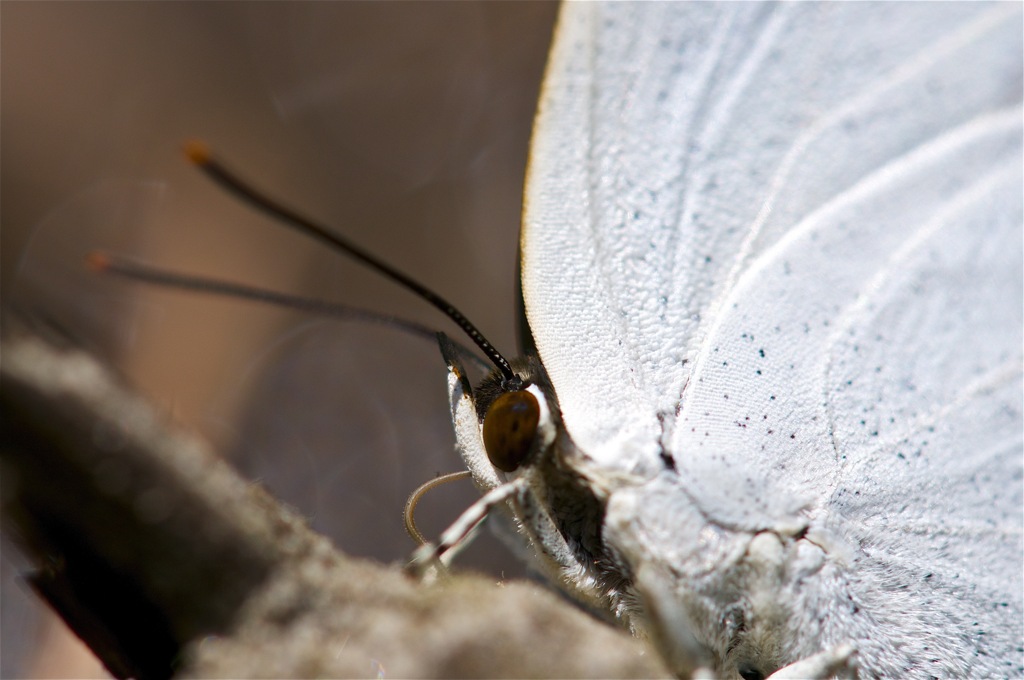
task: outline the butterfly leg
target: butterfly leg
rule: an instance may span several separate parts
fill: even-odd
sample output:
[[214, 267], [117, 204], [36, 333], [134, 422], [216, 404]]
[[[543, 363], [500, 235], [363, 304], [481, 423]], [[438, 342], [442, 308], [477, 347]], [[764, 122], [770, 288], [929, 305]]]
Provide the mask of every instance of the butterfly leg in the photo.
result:
[[822, 652], [818, 653], [782, 668], [769, 676], [767, 680], [790, 680], [797, 679], [826, 680], [833, 677], [846, 678], [857, 678], [857, 672], [855, 662], [855, 648], [848, 644], [843, 644]]
[[421, 575], [431, 566], [447, 567], [458, 552], [469, 544], [475, 530], [486, 518], [494, 508], [512, 497], [523, 493], [528, 487], [526, 479], [522, 477], [511, 482], [506, 483], [493, 489], [474, 503], [447, 529], [443, 532], [440, 539], [436, 544], [428, 542], [419, 547], [413, 554], [407, 569]]

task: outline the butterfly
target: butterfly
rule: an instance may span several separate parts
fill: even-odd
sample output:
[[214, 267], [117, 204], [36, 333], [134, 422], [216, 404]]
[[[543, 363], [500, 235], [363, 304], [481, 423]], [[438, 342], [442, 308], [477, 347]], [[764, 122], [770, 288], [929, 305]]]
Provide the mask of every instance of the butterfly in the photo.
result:
[[1021, 21], [1019, 4], [724, 4], [565, 5], [536, 127], [521, 249], [526, 359], [473, 390], [450, 349], [450, 396], [461, 453], [485, 497], [467, 518], [507, 505], [539, 567], [566, 590], [650, 638], [681, 677], [704, 668], [722, 676], [762, 677], [778, 670], [809, 677], [858, 668], [867, 676], [1021, 675]]
[[650, 638], [681, 677], [706, 668], [723, 677], [824, 676], [857, 669], [866, 677], [1008, 676], [1024, 674], [1022, 591], [1022, 295], [1021, 8], [1020, 4], [924, 3], [568, 3], [561, 12], [535, 125], [520, 249], [526, 359], [473, 390], [454, 352], [448, 351], [450, 399], [460, 453], [484, 497], [434, 550], [440, 554], [487, 511], [506, 509], [543, 572], [576, 597]]

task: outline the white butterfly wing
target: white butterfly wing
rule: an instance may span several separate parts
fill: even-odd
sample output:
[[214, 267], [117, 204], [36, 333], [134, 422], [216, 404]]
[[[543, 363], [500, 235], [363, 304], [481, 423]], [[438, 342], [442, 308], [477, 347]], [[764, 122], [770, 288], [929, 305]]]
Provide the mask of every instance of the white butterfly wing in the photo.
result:
[[893, 159], [973, 116], [1019, 101], [1019, 21], [1008, 6], [886, 4], [617, 4], [567, 5], [548, 72], [534, 139], [523, 241], [523, 284], [530, 324], [576, 442], [594, 456], [607, 449], [610, 464], [621, 464], [621, 452], [609, 444], [631, 430], [642, 435], [644, 451], [660, 431], [655, 415], [674, 413], [714, 311], [753, 261], [806, 216]]
[[574, 442], [602, 466], [651, 474], [671, 454], [679, 475], [619, 495], [609, 518], [629, 560], [661, 562], [691, 580], [679, 592], [721, 589], [722, 557], [748, 548], [708, 538], [707, 530], [755, 532], [802, 523], [828, 557], [775, 594], [796, 616], [779, 626], [786, 655], [797, 658], [854, 639], [869, 671], [891, 673], [1021, 672], [1021, 348], [1022, 344], [1021, 13], [1019, 4], [572, 4], [563, 9], [535, 133], [523, 239], [523, 286], [528, 320]]

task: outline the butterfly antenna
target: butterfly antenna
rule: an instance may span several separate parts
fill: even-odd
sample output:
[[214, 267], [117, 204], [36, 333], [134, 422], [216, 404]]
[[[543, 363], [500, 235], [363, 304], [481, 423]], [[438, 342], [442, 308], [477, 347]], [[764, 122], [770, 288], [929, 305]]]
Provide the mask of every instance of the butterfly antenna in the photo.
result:
[[[368, 310], [356, 308], [334, 302], [290, 295], [266, 289], [211, 277], [190, 275], [162, 269], [101, 251], [93, 251], [86, 256], [86, 264], [91, 270], [161, 287], [247, 300], [300, 311], [317, 316], [381, 324], [436, 343], [437, 333], [435, 329], [413, 322]], [[452, 342], [459, 356], [486, 371], [491, 366], [466, 345]]]
[[191, 141], [185, 145], [186, 156], [210, 178], [252, 206], [273, 217], [303, 234], [319, 240], [374, 269], [386, 277], [398, 283], [433, 305], [460, 327], [471, 340], [498, 369], [502, 374], [506, 382], [514, 385], [522, 383], [508, 362], [461, 312], [441, 296], [329, 229], [299, 214], [279, 203], [252, 187], [214, 158], [206, 144], [200, 141]]

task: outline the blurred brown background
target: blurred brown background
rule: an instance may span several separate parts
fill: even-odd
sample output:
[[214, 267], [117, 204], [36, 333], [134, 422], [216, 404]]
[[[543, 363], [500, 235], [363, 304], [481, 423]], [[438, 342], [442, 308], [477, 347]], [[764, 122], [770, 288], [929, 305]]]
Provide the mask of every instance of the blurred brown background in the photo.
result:
[[[175, 419], [205, 435], [350, 553], [387, 561], [403, 560], [412, 547], [401, 526], [401, 509], [408, 492], [437, 473], [460, 469], [447, 414], [444, 367], [435, 345], [375, 326], [325, 321], [244, 302], [165, 291], [95, 276], [80, 264], [86, 252], [101, 247], [184, 272], [212, 275], [379, 310], [452, 332], [452, 326], [403, 290], [252, 212], [212, 185], [181, 159], [180, 144], [199, 136], [266, 191], [332, 225], [453, 301], [507, 354], [514, 354], [514, 274], [520, 201], [530, 127], [556, 8], [548, 3], [2, 3], [0, 7], [2, 254], [0, 293], [4, 302], [47, 316], [113, 363]], [[54, 640], [62, 635], [17, 579], [24, 563], [6, 540], [1, 553], [0, 676], [77, 677], [98, 672]], [[427, 499], [422, 528], [434, 534], [477, 496], [468, 483], [437, 491]], [[474, 544], [462, 564], [506, 575], [522, 569], [493, 538]]]

